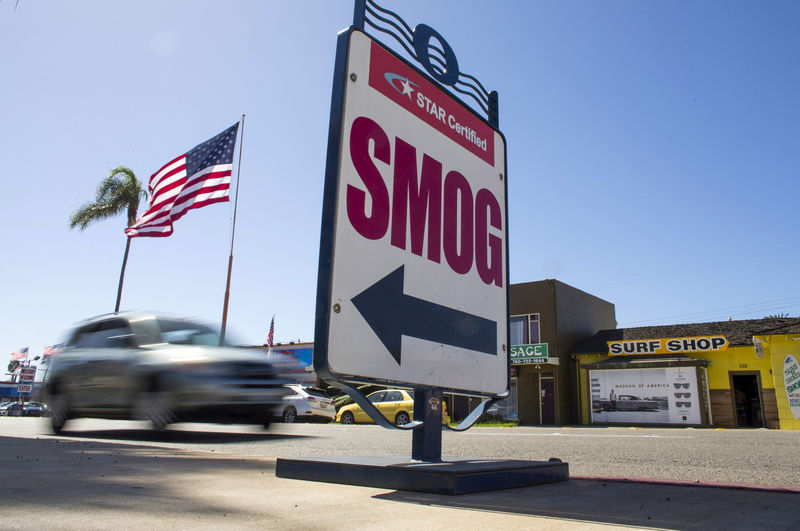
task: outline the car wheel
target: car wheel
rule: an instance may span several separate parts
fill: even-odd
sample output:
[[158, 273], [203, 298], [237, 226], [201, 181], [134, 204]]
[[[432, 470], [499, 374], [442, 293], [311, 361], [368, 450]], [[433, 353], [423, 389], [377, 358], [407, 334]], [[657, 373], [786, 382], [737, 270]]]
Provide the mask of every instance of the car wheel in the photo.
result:
[[344, 424], [354, 424], [354, 416], [352, 412], [347, 411], [342, 415], [341, 419], [341, 423]]
[[171, 396], [169, 392], [161, 390], [151, 385], [149, 390], [140, 391], [136, 396], [134, 401], [133, 416], [135, 420], [143, 420], [148, 421], [153, 429], [159, 431], [163, 430], [175, 420], [174, 410]]
[[410, 423], [410, 418], [407, 412], [400, 412], [396, 415], [395, 420], [395, 425], [399, 426]]
[[295, 423], [297, 419], [296, 409], [292, 407], [288, 407], [283, 413], [283, 423]]
[[57, 434], [61, 433], [69, 417], [69, 413], [67, 401], [67, 397], [60, 393], [52, 393], [48, 399], [50, 411], [50, 421], [51, 427], [54, 433]]

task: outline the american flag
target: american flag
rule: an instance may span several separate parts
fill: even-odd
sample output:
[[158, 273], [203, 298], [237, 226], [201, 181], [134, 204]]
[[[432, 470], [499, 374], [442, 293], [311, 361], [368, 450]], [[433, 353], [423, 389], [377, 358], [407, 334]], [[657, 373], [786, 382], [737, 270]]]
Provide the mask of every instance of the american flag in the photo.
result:
[[59, 353], [60, 351], [61, 344], [50, 346], [45, 346], [43, 352], [43, 357], [48, 357]]
[[14, 352], [11, 356], [12, 360], [16, 360], [27, 359], [29, 347], [24, 347]]
[[153, 237], [166, 237], [173, 233], [173, 223], [179, 219], [189, 210], [199, 208], [213, 203], [229, 201], [233, 157], [239, 123], [238, 122], [223, 132], [164, 165], [160, 170], [151, 176], [149, 186], [150, 196], [150, 206], [134, 224], [125, 230], [128, 237], [148, 236]]
[[271, 353], [274, 342], [274, 315], [273, 315], [267, 338], [267, 343], [268, 351]]

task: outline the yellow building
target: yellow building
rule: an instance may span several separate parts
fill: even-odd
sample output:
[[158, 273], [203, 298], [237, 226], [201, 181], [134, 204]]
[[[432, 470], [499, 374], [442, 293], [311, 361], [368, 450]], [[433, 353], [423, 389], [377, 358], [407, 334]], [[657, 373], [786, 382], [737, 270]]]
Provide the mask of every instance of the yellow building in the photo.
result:
[[580, 423], [585, 424], [618, 425], [669, 425], [730, 427], [800, 428], [800, 318], [779, 318], [602, 330], [571, 351], [576, 368]]

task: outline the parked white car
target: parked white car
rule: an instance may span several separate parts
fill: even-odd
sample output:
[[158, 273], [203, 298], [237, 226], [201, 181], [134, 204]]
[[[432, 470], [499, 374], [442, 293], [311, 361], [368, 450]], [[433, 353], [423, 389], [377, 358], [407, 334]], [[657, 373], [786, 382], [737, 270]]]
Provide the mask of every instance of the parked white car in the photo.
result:
[[335, 407], [331, 398], [321, 389], [299, 384], [290, 384], [285, 386], [293, 392], [284, 397], [280, 412], [281, 420], [286, 423], [292, 423], [302, 420], [329, 422], [335, 418], [336, 414]]

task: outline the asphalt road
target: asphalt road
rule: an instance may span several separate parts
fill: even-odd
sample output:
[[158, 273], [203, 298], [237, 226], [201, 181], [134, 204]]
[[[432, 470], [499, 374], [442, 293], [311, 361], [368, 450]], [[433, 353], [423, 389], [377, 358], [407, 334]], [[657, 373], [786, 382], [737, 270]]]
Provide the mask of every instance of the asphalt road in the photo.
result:
[[[443, 432], [443, 457], [524, 459], [537, 461], [555, 457], [569, 463], [571, 477], [645, 478], [681, 481], [800, 488], [800, 431], [757, 430], [600, 428], [578, 427], [544, 428], [474, 428], [462, 433]], [[255, 426], [231, 425], [177, 424], [163, 432], [152, 432], [139, 422], [80, 419], [71, 422], [58, 438], [76, 441], [101, 441], [224, 455], [274, 458], [283, 457], [411, 455], [411, 433], [369, 425], [344, 426], [335, 424], [275, 424], [267, 431]], [[0, 436], [53, 438], [44, 419], [0, 417]]]
[[[465, 433], [444, 433], [444, 457], [490, 457], [541, 460], [556, 456], [570, 463], [569, 481], [512, 489], [452, 496], [279, 478], [275, 475], [276, 457], [329, 456], [410, 455], [411, 434], [370, 426], [310, 425], [277, 425], [268, 431], [254, 427], [191, 424], [174, 426], [163, 432], [151, 432], [144, 423], [78, 419], [57, 437], [49, 432], [46, 419], [0, 417], [0, 529], [214, 529], [456, 529], [549, 529], [566, 530], [635, 528], [640, 529], [795, 529], [799, 528], [800, 478], [796, 457], [800, 433], [759, 430], [656, 430], [577, 428], [475, 428]], [[771, 485], [783, 488], [748, 488], [741, 485]], [[619, 480], [606, 478], [650, 478], [638, 480]], [[718, 484], [740, 484], [733, 489]]]

